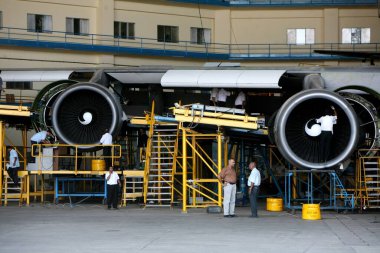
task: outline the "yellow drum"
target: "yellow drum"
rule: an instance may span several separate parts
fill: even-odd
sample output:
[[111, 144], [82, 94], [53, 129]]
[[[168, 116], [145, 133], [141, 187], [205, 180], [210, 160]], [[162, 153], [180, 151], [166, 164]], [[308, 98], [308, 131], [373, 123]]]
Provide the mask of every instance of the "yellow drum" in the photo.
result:
[[92, 171], [104, 171], [106, 166], [105, 164], [105, 160], [92, 160]]
[[282, 211], [283, 209], [283, 199], [281, 198], [267, 198], [267, 211]]
[[321, 219], [320, 204], [303, 204], [302, 209], [302, 219], [309, 220], [319, 220]]

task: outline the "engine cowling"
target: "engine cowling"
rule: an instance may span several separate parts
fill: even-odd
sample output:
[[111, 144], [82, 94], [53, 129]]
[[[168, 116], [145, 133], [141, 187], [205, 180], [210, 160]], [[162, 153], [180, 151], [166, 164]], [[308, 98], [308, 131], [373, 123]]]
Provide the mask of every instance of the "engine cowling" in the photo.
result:
[[105, 129], [109, 129], [109, 132], [113, 135], [118, 134], [122, 121], [122, 111], [121, 106], [116, 97], [105, 87], [94, 83], [81, 83], [71, 86], [59, 94], [54, 103], [51, 111], [52, 125], [56, 134], [61, 141], [68, 144], [87, 144], [80, 149], [92, 149], [94, 146], [87, 146], [99, 144], [100, 139]]
[[[274, 138], [279, 150], [284, 157], [296, 167], [307, 169], [317, 169], [332, 168], [348, 158], [357, 147], [359, 132], [358, 120], [355, 112], [348, 102], [342, 97], [336, 93], [321, 89], [310, 89], [298, 93], [288, 99], [282, 106], [277, 114], [274, 125]], [[311, 129], [310, 122], [324, 115], [325, 107], [335, 106], [338, 116], [337, 124], [334, 127], [334, 133], [332, 139], [330, 156], [326, 159], [321, 159], [321, 139], [317, 132], [312, 133], [306, 130]]]

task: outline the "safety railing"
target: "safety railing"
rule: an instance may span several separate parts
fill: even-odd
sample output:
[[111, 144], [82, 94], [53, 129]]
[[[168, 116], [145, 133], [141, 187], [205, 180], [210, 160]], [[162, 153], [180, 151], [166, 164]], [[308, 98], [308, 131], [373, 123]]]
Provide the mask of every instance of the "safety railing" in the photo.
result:
[[342, 56], [320, 54], [314, 53], [314, 50], [337, 50], [369, 52], [380, 52], [380, 43], [351, 44], [347, 43], [325, 43], [303, 44], [241, 44], [207, 43], [199, 44], [188, 41], [166, 42], [160, 42], [153, 38], [134, 37], [124, 38], [115, 37], [111, 35], [93, 34], [85, 34], [75, 35], [71, 33], [57, 31], [31, 32], [25, 29], [7, 27], [3, 27], [0, 31], [0, 45], [31, 47], [38, 47], [86, 51], [105, 52], [117, 54], [135, 54], [159, 56], [222, 59], [326, 59], [342, 59]]
[[[111, 165], [114, 166], [115, 159], [121, 158], [121, 145], [91, 145], [81, 144], [77, 145], [63, 144], [33, 144], [32, 147], [31, 156], [36, 159], [36, 169], [40, 171], [45, 170], [61, 170], [63, 169], [75, 172], [76, 173], [80, 171], [81, 163], [83, 162], [85, 168], [86, 166], [86, 159], [98, 160], [101, 159], [111, 159]], [[54, 167], [53, 161], [47, 164], [48, 168], [44, 165], [44, 158], [53, 159], [66, 159], [70, 160], [70, 164], [66, 166], [66, 165]], [[85, 149], [90, 147], [95, 149], [93, 150], [99, 150], [105, 147], [111, 147], [111, 154], [108, 156], [101, 155], [97, 152], [93, 151], [93, 152], [85, 150]], [[70, 150], [61, 155], [60, 151], [63, 148]], [[51, 152], [42, 152], [47, 148], [53, 149]]]
[[244, 6], [260, 6], [264, 5], [275, 6], [297, 6], [301, 5], [306, 6], [311, 5], [309, 6], [320, 5], [372, 5], [377, 4], [377, 0], [171, 0], [171, 1], [187, 3], [198, 4], [212, 5], [225, 6], [231, 6], [235, 7]]

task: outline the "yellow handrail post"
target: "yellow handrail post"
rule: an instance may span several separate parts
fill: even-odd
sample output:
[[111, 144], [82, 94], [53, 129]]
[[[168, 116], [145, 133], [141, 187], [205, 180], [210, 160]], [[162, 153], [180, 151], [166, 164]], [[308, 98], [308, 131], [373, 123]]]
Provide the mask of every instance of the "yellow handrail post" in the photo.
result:
[[[219, 131], [217, 136], [218, 148], [218, 165], [217, 170], [218, 168], [217, 174], [219, 174], [221, 172], [222, 168], [222, 137], [220, 132]], [[218, 206], [222, 207], [222, 185], [219, 181], [218, 186]]]
[[182, 130], [182, 159], [183, 177], [182, 182], [183, 190], [182, 188], [183, 205], [182, 210], [185, 214], [187, 211], [187, 147], [186, 143], [187, 135], [186, 131], [183, 127]]
[[[196, 170], [197, 168], [196, 163], [196, 159], [195, 146], [196, 148], [195, 142], [196, 144], [195, 139], [196, 138], [193, 134], [192, 139], [192, 172], [192, 177], [193, 183], [196, 178]], [[196, 201], [196, 192], [194, 188], [193, 187], [192, 194], [192, 204], [195, 205]], [[195, 184], [194, 185], [195, 187]]]
[[2, 188], [3, 190], [3, 175], [4, 177], [3, 168], [4, 170], [3, 152], [4, 142], [3, 133], [4, 129], [2, 120], [1, 122], [0, 120], [0, 206], [2, 203], [2, 199], [3, 193]]

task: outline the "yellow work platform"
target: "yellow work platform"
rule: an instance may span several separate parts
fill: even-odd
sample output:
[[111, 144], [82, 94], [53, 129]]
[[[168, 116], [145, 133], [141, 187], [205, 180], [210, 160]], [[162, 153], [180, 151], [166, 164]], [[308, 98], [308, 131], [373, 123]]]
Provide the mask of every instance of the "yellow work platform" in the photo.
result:
[[20, 105], [0, 105], [0, 115], [10, 116], [29, 117], [31, 116], [31, 113], [29, 107]]

